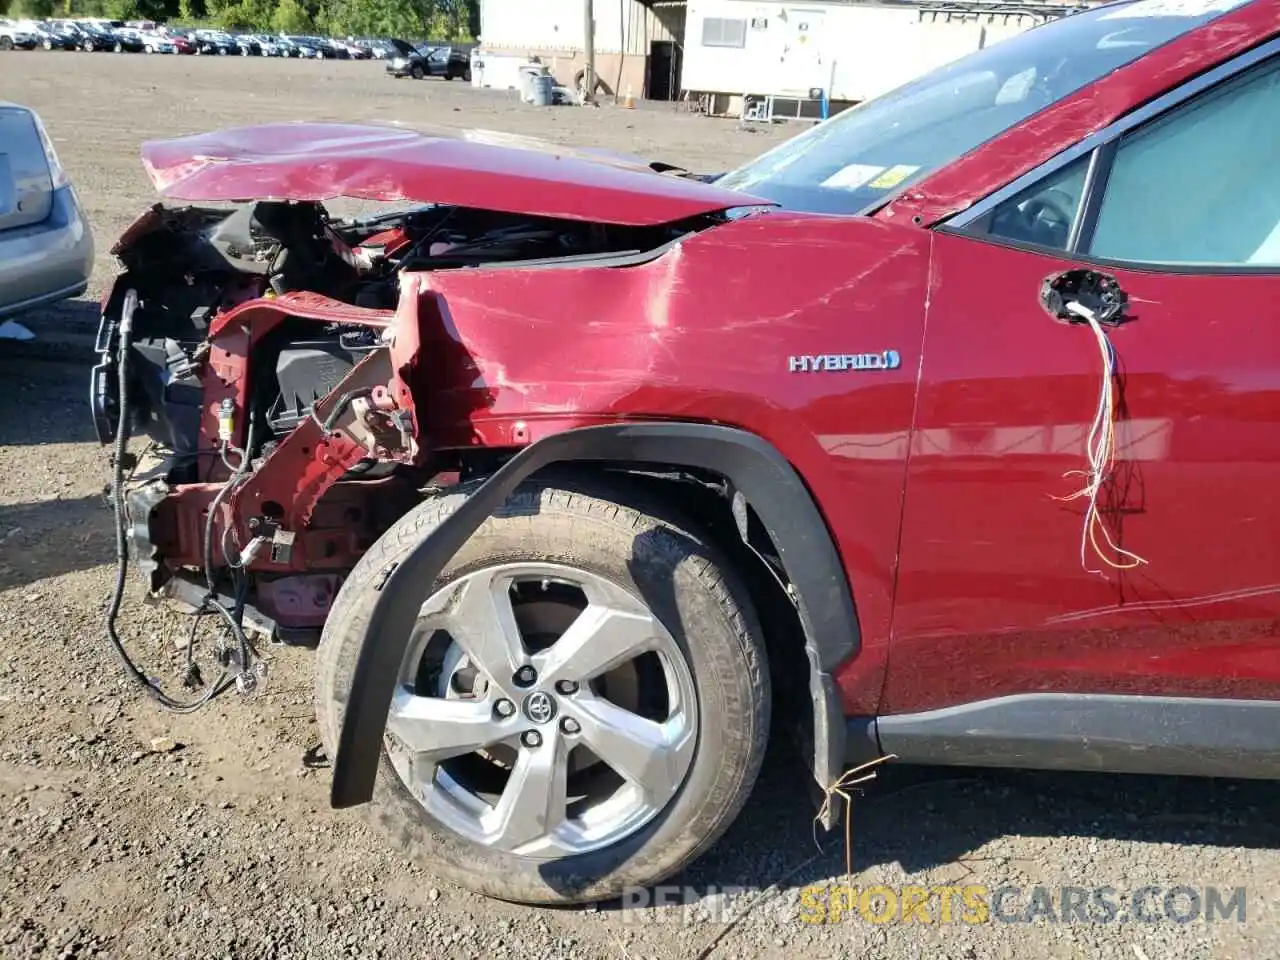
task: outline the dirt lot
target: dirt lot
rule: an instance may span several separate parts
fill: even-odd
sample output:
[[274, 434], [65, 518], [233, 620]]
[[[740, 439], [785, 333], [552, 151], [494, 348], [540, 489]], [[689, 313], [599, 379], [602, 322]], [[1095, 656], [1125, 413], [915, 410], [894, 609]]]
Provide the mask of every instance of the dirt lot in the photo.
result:
[[[32, 348], [0, 343], [0, 634], [7, 643], [0, 669], [0, 956], [597, 958], [737, 957], [1006, 958], [1259, 958], [1280, 956], [1278, 788], [1270, 784], [891, 770], [857, 803], [854, 884], [1018, 886], [1022, 891], [1003, 903], [1006, 916], [1025, 911], [1035, 885], [1080, 887], [1114, 887], [1122, 910], [1112, 923], [872, 923], [857, 914], [838, 924], [807, 924], [806, 885], [843, 883], [844, 861], [839, 837], [816, 849], [809, 821], [814, 809], [789, 758], [771, 755], [757, 795], [724, 841], [677, 883], [689, 887], [691, 906], [536, 910], [474, 898], [396, 857], [355, 813], [332, 813], [310, 705], [310, 653], [275, 649], [267, 691], [253, 701], [225, 698], [195, 717], [162, 715], [128, 688], [100, 636], [100, 614], [113, 569], [109, 517], [100, 500], [106, 460], [90, 437], [83, 348], [96, 312], [88, 300], [28, 318], [41, 340]], [[782, 138], [786, 130], [757, 132], [659, 109], [533, 110], [505, 96], [441, 82], [390, 81], [375, 64], [37, 53], [0, 55], [0, 91], [41, 111], [92, 220], [100, 250], [94, 294], [111, 274], [107, 248], [121, 228], [152, 199], [136, 156], [140, 140], [244, 122], [304, 118], [385, 119], [492, 128], [630, 151], [706, 170], [726, 168]], [[1246, 887], [1246, 920], [1129, 922], [1124, 896], [1150, 883], [1163, 889], [1147, 903], [1158, 913], [1168, 888]], [[160, 650], [168, 623], [130, 607], [126, 632], [148, 656]], [[1185, 917], [1191, 904], [1185, 891], [1173, 905]]]

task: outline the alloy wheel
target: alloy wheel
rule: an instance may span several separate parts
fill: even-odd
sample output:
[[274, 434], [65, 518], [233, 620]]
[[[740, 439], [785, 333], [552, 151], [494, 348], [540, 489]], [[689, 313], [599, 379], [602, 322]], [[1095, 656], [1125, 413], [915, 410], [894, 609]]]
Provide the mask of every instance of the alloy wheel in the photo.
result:
[[402, 667], [387, 726], [387, 751], [400, 779], [427, 813], [461, 836], [492, 849], [539, 859], [581, 854], [617, 843], [655, 818], [678, 793], [693, 762], [698, 733], [696, 689], [684, 652], [644, 603], [625, 589], [591, 572], [552, 563], [526, 562], [486, 568], [463, 576], [434, 593], [422, 606], [415, 636]]

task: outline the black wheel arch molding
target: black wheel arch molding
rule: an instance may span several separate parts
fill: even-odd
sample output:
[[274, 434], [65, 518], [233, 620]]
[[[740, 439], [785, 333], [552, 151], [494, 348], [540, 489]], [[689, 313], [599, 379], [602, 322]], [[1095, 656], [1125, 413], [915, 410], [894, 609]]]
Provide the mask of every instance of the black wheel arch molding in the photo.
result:
[[803, 632], [813, 706], [814, 778], [825, 787], [843, 770], [847, 753], [845, 716], [831, 672], [859, 652], [861, 640], [852, 591], [833, 536], [800, 474], [773, 445], [753, 433], [733, 427], [691, 422], [644, 421], [579, 427], [548, 436], [517, 452], [482, 483], [417, 546], [381, 574], [378, 596], [350, 676], [334, 765], [330, 804], [335, 808], [354, 807], [372, 800], [384, 731], [396, 680], [420, 608], [421, 584], [431, 584], [479, 526], [501, 506], [520, 484], [546, 467], [574, 462], [644, 464], [710, 469], [725, 478], [753, 509], [772, 541], [792, 590], [792, 600]]

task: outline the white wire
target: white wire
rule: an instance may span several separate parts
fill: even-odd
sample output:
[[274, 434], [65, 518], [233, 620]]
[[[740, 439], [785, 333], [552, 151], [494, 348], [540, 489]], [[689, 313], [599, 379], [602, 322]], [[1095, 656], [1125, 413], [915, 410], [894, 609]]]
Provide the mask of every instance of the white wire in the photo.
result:
[[[220, 446], [219, 450], [222, 461], [229, 471], [234, 475], [239, 473], [241, 468], [244, 464], [245, 452], [239, 448], [231, 446], [224, 441]], [[235, 453], [240, 459], [240, 466], [233, 466], [228, 459], [228, 453]]]
[[[219, 448], [221, 460], [232, 475], [232, 479], [227, 482], [233, 482], [235, 477], [239, 474], [245, 463], [246, 452], [238, 447], [234, 447], [224, 441]], [[240, 569], [244, 566], [240, 556], [240, 549], [239, 544], [235, 543], [237, 559], [232, 561], [228, 548], [228, 536], [232, 536], [234, 543], [233, 524], [229, 524], [224, 528], [221, 540], [223, 557], [228, 566], [235, 569]], [[233, 466], [228, 458], [228, 453], [235, 453], [239, 459], [239, 466]]]
[[[1081, 563], [1084, 571], [1104, 576], [1106, 572], [1089, 567], [1088, 554], [1091, 547], [1096, 556], [1112, 569], [1129, 569], [1147, 563], [1145, 559], [1119, 546], [1098, 510], [1097, 500], [1110, 476], [1115, 456], [1115, 427], [1116, 401], [1114, 389], [1117, 363], [1114, 347], [1093, 312], [1073, 300], [1066, 308], [1087, 322], [1099, 347], [1102, 364], [1102, 377], [1098, 403], [1086, 441], [1087, 471], [1068, 471], [1067, 476], [1085, 476], [1086, 484], [1064, 500], [1088, 497], [1080, 545]], [[1099, 543], [1099, 530], [1107, 549]]]
[[242, 569], [243, 563], [238, 544], [235, 545], [237, 559], [233, 561], [231, 555], [229, 548], [229, 540], [233, 535], [233, 526], [229, 524], [223, 529], [222, 540], [222, 550], [224, 560], [229, 567], [236, 569]]

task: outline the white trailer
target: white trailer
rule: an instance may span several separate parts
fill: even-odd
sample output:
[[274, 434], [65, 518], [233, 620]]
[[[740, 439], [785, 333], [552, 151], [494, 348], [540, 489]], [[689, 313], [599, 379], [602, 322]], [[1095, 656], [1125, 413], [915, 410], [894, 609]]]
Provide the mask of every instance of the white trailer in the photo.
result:
[[980, 0], [884, 3], [831, 0], [824, 2], [791, 2], [787, 0], [689, 0], [684, 48], [683, 85], [689, 98], [701, 98], [708, 113], [740, 113], [744, 100], [758, 119], [760, 103], [786, 102], [800, 118], [820, 119], [824, 99], [837, 107], [872, 98], [954, 59], [1065, 13], [1068, 8], [1031, 1], [1017, 6]]

